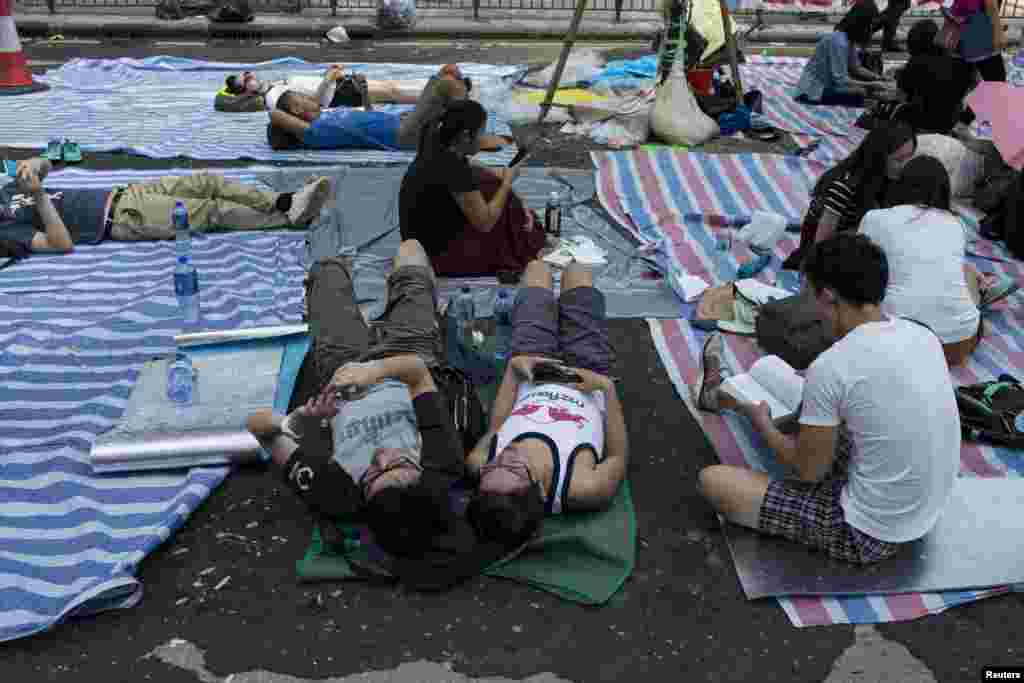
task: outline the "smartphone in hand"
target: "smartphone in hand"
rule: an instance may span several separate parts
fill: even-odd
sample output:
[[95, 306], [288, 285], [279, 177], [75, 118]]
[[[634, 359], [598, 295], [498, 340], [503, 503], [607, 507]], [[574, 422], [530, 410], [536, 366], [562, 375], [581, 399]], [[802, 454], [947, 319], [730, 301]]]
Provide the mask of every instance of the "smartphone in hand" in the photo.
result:
[[563, 366], [556, 363], [545, 363], [536, 363], [533, 369], [533, 381], [535, 384], [548, 383], [571, 384], [577, 384], [582, 382], [582, 377], [576, 373], [569, 370]]

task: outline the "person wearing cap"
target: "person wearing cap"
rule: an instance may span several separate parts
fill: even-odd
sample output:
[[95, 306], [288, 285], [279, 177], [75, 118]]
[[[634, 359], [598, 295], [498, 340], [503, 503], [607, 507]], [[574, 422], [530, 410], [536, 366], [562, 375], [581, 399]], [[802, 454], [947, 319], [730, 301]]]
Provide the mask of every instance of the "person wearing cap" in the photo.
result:
[[296, 192], [276, 193], [229, 180], [219, 174], [205, 173], [165, 177], [155, 181], [112, 188], [73, 188], [51, 191], [44, 189], [43, 181], [53, 166], [49, 160], [37, 158], [17, 162], [17, 179], [0, 189], [0, 237], [20, 243], [31, 252], [71, 252], [76, 244], [96, 244], [109, 239], [116, 241], [171, 240], [176, 236], [170, 216], [177, 202], [182, 202], [188, 213], [190, 227], [200, 231], [305, 228], [318, 217], [330, 194], [330, 181], [326, 178], [317, 178]]

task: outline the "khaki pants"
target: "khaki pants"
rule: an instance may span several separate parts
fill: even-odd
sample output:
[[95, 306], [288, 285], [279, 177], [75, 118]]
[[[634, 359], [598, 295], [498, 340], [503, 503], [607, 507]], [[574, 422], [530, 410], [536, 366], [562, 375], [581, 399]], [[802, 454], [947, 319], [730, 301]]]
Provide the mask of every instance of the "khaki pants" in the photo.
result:
[[174, 239], [175, 235], [172, 219], [172, 212], [176, 201], [182, 201], [188, 213], [191, 228], [201, 232], [220, 230], [253, 230], [292, 227], [286, 214], [277, 210], [274, 203], [279, 195], [226, 179], [218, 174], [199, 173], [180, 177], [168, 176], [154, 182], [128, 186], [121, 195], [113, 216], [111, 239], [125, 241]]

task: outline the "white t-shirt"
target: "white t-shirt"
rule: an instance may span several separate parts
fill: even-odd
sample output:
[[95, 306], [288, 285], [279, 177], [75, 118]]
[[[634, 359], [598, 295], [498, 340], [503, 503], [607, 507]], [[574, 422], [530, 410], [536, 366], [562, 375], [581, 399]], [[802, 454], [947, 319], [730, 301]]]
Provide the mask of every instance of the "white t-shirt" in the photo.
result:
[[877, 539], [898, 544], [920, 538], [933, 527], [948, 500], [959, 466], [961, 437], [959, 415], [947, 365], [938, 339], [928, 329], [909, 321], [892, 319], [859, 325], [814, 360], [807, 373], [800, 424], [811, 426], [845, 426], [853, 443], [847, 482], [841, 493], [841, 505], [848, 524]]
[[889, 283], [882, 305], [883, 311], [894, 316], [911, 318], [928, 325], [945, 344], [960, 342], [977, 334], [980, 316], [977, 306], [971, 300], [963, 270], [965, 243], [963, 227], [959, 219], [949, 213], [910, 206], [900, 206], [889, 209], [868, 212], [862, 220], [860, 231], [881, 247], [886, 255], [889, 266]]

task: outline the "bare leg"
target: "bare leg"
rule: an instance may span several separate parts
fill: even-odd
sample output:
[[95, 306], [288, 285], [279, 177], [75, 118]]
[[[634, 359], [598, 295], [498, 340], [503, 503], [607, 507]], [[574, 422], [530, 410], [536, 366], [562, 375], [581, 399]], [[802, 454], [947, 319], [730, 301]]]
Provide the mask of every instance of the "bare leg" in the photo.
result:
[[977, 306], [980, 302], [980, 274], [972, 264], [964, 263], [963, 269], [968, 290], [972, 302]]
[[551, 270], [547, 264], [540, 260], [534, 260], [527, 264], [522, 279], [522, 284], [527, 287], [537, 287], [549, 289], [553, 289], [553, 279]]
[[563, 270], [561, 282], [561, 290], [563, 293], [578, 287], [593, 287], [593, 276], [590, 269], [577, 263], [572, 262]]
[[740, 467], [725, 465], [714, 465], [703, 469], [699, 474], [698, 490], [717, 512], [733, 523], [756, 530], [759, 528], [759, 516], [764, 497], [771, 480], [767, 474]]

